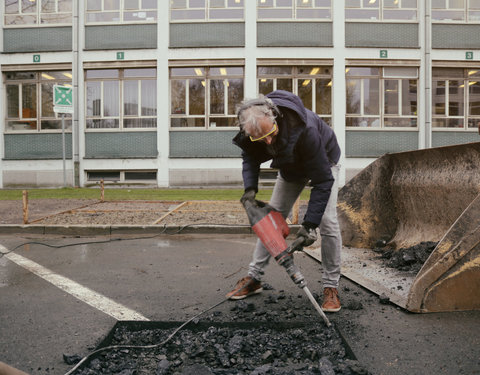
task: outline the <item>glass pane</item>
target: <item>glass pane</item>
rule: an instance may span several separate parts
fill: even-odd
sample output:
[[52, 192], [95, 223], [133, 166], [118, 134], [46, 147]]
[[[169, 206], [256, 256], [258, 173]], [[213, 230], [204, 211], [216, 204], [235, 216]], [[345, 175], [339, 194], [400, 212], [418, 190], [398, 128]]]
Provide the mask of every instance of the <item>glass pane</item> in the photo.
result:
[[97, 117], [101, 116], [101, 82], [87, 82], [87, 116], [90, 117], [96, 116]]
[[41, 88], [41, 117], [55, 117], [55, 113], [53, 110], [53, 83], [42, 83]]
[[273, 91], [273, 79], [260, 79], [259, 82], [259, 93], [265, 95]]
[[465, 0], [450, 0], [449, 3], [449, 8], [452, 9], [460, 9], [464, 8], [465, 4]]
[[258, 18], [261, 19], [291, 19], [292, 17], [292, 10], [290, 9], [258, 9]]
[[55, 0], [41, 0], [41, 12], [48, 13], [55, 12], [56, 10], [56, 4]]
[[380, 127], [380, 119], [375, 117], [347, 117], [346, 120], [346, 126], [353, 127]]
[[361, 108], [361, 79], [348, 79], [346, 82], [346, 114], [360, 114]]
[[292, 67], [258, 67], [258, 76], [262, 76], [273, 75], [277, 76], [278, 75], [291, 75], [292, 73]]
[[141, 80], [141, 106], [142, 116], [156, 116], [157, 112], [157, 89], [156, 91], [157, 84], [155, 80]]
[[37, 118], [37, 101], [36, 88], [36, 84], [22, 84], [22, 111], [21, 118]]
[[235, 127], [237, 126], [235, 117], [210, 117], [210, 122], [209, 126], [210, 128], [223, 127]]
[[379, 79], [363, 79], [364, 87], [364, 114], [377, 115], [379, 114], [379, 92], [380, 94], [379, 87]]
[[15, 14], [19, 13], [19, 5], [18, 0], [5, 0], [5, 14]]
[[133, 77], [156, 77], [156, 69], [154, 68], [145, 68], [143, 69], [125, 69], [124, 72], [124, 77], [128, 78]]
[[398, 102], [399, 98], [398, 91], [398, 80], [384, 80], [385, 89], [384, 98], [385, 103], [384, 104], [384, 108], [385, 114], [399, 114]]
[[124, 0], [124, 9], [127, 10], [136, 10], [140, 9], [139, 6], [139, 0]]
[[22, 13], [36, 13], [37, 11], [37, 5], [36, 1], [24, 0], [19, 0], [22, 4]]
[[388, 128], [389, 127], [404, 127], [402, 128], [409, 127], [416, 127], [417, 123], [416, 119], [412, 118], [385, 118], [384, 121], [384, 127]]
[[298, 9], [296, 13], [296, 18], [299, 19], [330, 19], [331, 17], [331, 11], [328, 9]]
[[402, 80], [402, 111], [401, 115], [417, 115], [417, 80]]
[[464, 81], [449, 80], [449, 102], [448, 106], [449, 110], [448, 116], [464, 116]]
[[229, 79], [227, 88], [228, 98], [228, 114], [234, 115], [236, 112], [236, 105], [240, 103], [244, 96], [244, 90], [243, 79]]
[[103, 85], [103, 101], [104, 117], [115, 116], [119, 116], [119, 81], [105, 81]]
[[[48, 120], [42, 120], [41, 123], [41, 129], [44, 130], [58, 130], [62, 129], [62, 120], [58, 119], [59, 120], [54, 120], [50, 119]], [[71, 119], [69, 119], [65, 118], [64, 122], [65, 130], [69, 131], [72, 127], [72, 123]]]
[[476, 81], [474, 81], [469, 83], [469, 116], [480, 116], [480, 82]]
[[312, 96], [312, 83], [311, 79], [305, 80], [298, 79], [298, 95], [301, 99], [303, 103], [306, 108], [312, 110], [312, 101], [313, 103]]
[[243, 9], [234, 9], [228, 8], [226, 9], [211, 9], [209, 12], [209, 18], [213, 20], [214, 19], [243, 19], [243, 13], [244, 15]]
[[435, 128], [443, 128], [447, 127], [446, 120], [447, 119], [437, 118], [433, 118], [432, 121], [432, 127]]
[[378, 76], [379, 74], [379, 69], [377, 68], [363, 67], [348, 67], [350, 68], [346, 68], [346, 75], [349, 76]]
[[128, 80], [124, 82], [124, 91], [123, 95], [124, 107], [124, 114], [127, 116], [138, 116], [138, 103], [139, 105], [138, 94], [139, 82], [137, 81]]
[[475, 118], [477, 119], [469, 119], [468, 124], [468, 128], [477, 128], [480, 133], [480, 118]]
[[87, 11], [99, 11], [103, 8], [100, 7], [102, 6], [101, 1], [97, 0], [87, 0]]
[[331, 103], [332, 105], [331, 93], [332, 81], [329, 79], [316, 79], [316, 113], [324, 115], [327, 114], [331, 114]]
[[180, 80], [174, 80], [170, 82], [171, 86], [171, 114], [186, 114], [186, 81]]
[[186, 68], [171, 68], [170, 73], [171, 77], [178, 77], [201, 76], [205, 76], [205, 69], [203, 68], [197, 68], [190, 67]]
[[432, 95], [433, 109], [433, 113], [439, 115], [446, 115], [446, 108], [445, 104], [446, 98], [445, 99], [446, 89], [446, 81], [432, 81]]
[[97, 78], [118, 78], [119, 76], [119, 71], [116, 69], [107, 69], [103, 70], [88, 70], [86, 74], [86, 78], [88, 79]]
[[225, 110], [224, 107], [225, 103], [224, 92], [224, 80], [210, 80], [210, 114], [224, 114]]
[[10, 118], [19, 118], [19, 86], [17, 85], [7, 85], [6, 87], [7, 105], [7, 117]]
[[120, 0], [103, 0], [104, 2], [104, 10], [120, 10]]
[[58, 4], [58, 11], [61, 12], [72, 12], [72, 0], [57, 0]]
[[198, 79], [189, 79], [189, 114], [193, 115], [197, 114], [198, 115], [205, 115], [205, 81]]
[[279, 90], [283, 90], [291, 92], [293, 92], [293, 80], [291, 79], [277, 79], [276, 81], [277, 83], [277, 85], [276, 89]]

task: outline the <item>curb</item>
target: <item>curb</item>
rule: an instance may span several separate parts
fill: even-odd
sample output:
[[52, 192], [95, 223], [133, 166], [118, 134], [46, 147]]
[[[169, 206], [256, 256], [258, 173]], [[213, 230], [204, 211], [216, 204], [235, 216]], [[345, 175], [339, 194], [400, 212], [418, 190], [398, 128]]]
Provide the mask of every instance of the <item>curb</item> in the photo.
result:
[[[255, 234], [249, 225], [219, 225], [191, 224], [183, 226], [133, 225], [94, 225], [90, 226], [80, 225], [57, 226], [35, 225], [24, 225], [8, 224], [0, 226], [0, 235], [5, 234], [11, 235], [16, 234], [23, 235], [27, 234], [42, 235], [57, 235], [80, 236], [96, 236], [129, 235], [144, 234], [157, 235], [166, 234], [170, 235], [175, 234]], [[301, 225], [290, 225], [289, 228], [299, 228]]]

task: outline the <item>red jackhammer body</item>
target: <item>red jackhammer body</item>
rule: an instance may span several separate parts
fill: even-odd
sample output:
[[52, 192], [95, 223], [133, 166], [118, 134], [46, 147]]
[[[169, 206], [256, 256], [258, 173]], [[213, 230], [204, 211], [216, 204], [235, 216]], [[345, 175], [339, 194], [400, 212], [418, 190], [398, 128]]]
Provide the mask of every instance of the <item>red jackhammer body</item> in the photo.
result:
[[257, 200], [255, 201], [245, 200], [242, 203], [246, 211], [250, 224], [252, 228], [269, 253], [280, 265], [284, 267], [287, 273], [290, 277], [300, 288], [304, 290], [308, 297], [327, 325], [330, 326], [331, 324], [311, 293], [303, 276], [293, 262], [293, 253], [303, 242], [302, 238], [297, 239], [289, 246], [286, 241], [286, 238], [289, 234], [290, 230], [286, 222], [281, 213], [277, 211], [272, 207], [265, 203]]

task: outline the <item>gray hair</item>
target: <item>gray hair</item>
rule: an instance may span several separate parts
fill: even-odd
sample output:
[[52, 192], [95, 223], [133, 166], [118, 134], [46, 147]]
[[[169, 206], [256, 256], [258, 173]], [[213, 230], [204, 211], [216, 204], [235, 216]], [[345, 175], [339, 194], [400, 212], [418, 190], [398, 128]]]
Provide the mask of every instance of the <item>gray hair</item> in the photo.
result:
[[276, 117], [272, 109], [274, 106], [273, 102], [268, 98], [262, 95], [258, 99], [248, 100], [243, 101], [242, 104], [238, 110], [238, 118], [240, 127], [248, 134], [257, 133], [261, 132], [262, 130], [258, 122], [266, 117], [270, 119], [274, 123]]

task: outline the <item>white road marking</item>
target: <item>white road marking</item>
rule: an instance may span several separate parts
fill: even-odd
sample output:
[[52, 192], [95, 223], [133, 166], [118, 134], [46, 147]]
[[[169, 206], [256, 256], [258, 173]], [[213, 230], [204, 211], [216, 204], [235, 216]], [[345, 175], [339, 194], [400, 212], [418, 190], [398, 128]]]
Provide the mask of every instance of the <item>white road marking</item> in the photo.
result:
[[79, 284], [72, 280], [58, 274], [22, 256], [15, 253], [9, 253], [9, 250], [0, 245], [0, 252], [5, 254], [4, 256], [11, 261], [24, 268], [85, 303], [109, 315], [118, 320], [148, 321], [149, 319], [138, 313], [112, 300], [105, 296]]

